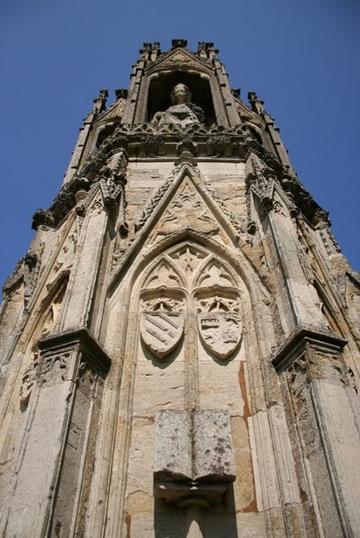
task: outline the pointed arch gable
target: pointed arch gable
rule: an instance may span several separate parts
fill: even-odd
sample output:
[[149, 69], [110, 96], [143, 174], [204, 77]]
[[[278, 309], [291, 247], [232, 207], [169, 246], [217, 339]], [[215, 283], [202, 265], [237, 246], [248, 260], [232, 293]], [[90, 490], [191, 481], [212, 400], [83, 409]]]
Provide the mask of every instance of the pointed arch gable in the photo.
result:
[[131, 257], [129, 256], [121, 265], [109, 284], [107, 294], [109, 298], [114, 294], [120, 283], [124, 278], [128, 278], [128, 286], [132, 287], [137, 277], [144, 268], [153, 262], [156, 258], [169, 250], [174, 249], [191, 242], [199, 247], [207, 250], [227, 263], [234, 273], [239, 275], [253, 300], [261, 297], [268, 302], [272, 300], [269, 291], [261, 280], [255, 269], [241, 249], [237, 248], [236, 251], [226, 246], [222, 245], [210, 237], [196, 231], [186, 229], [169, 235], [154, 245], [150, 250], [145, 253], [141, 253], [139, 249], [134, 250]]
[[146, 269], [145, 273], [142, 280], [144, 286], [150, 287], [154, 288], [161, 287], [161, 285], [152, 285], [150, 280], [153, 274], [155, 278], [156, 269], [161, 269], [161, 266], [172, 270], [173, 274], [172, 276], [169, 270], [169, 279], [173, 278], [172, 286], [183, 287], [185, 286], [185, 278], [180, 268], [176, 267], [172, 260], [167, 257], [165, 251], [159, 259], [155, 258], [148, 269]]
[[[206, 260], [198, 270], [195, 276], [194, 281], [194, 285], [198, 287], [203, 287], [207, 285], [206, 281], [209, 277], [212, 281], [217, 280], [217, 282], [212, 282], [212, 283], [222, 287], [236, 286], [238, 279], [234, 273], [233, 270], [229, 264], [220, 259], [216, 257], [212, 254], [210, 258]], [[216, 268], [216, 274], [212, 275], [207, 273], [211, 272], [213, 267]]]
[[[108, 286], [108, 295], [111, 295], [125, 274], [138, 265], [136, 261], [139, 256], [147, 260], [151, 260], [171, 245], [175, 245], [186, 240], [192, 240], [200, 246], [209, 246], [210, 250], [228, 260], [232, 266], [235, 262], [236, 270], [246, 282], [249, 289], [253, 286], [253, 291], [255, 295], [259, 292], [269, 300], [270, 294], [258, 275], [254, 266], [247, 256], [239, 247], [239, 236], [207, 190], [204, 182], [199, 173], [194, 171], [192, 167], [186, 164], [182, 166], [158, 202], [156, 209], [151, 209], [150, 214], [142, 225], [142, 229], [124, 257], [116, 268]], [[160, 220], [181, 183], [185, 177], [189, 178], [197, 192], [222, 228], [225, 234], [230, 240], [228, 247], [206, 234], [189, 227], [183, 229], [171, 231], [162, 237], [153, 244], [149, 244], [151, 235], [156, 225]]]

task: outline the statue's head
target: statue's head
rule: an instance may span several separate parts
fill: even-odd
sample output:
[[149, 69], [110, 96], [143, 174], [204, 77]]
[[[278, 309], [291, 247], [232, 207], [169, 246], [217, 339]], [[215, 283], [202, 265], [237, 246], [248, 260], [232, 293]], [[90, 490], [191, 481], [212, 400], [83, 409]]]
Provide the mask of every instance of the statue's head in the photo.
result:
[[180, 104], [189, 103], [191, 100], [191, 93], [189, 89], [186, 85], [182, 83], [178, 83], [173, 89], [171, 93], [171, 100], [173, 104]]

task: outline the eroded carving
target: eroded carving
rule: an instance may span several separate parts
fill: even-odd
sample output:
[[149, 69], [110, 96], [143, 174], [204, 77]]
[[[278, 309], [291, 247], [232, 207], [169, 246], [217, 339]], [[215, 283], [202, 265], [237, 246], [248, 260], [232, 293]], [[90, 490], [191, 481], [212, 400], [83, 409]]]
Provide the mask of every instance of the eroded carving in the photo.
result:
[[198, 285], [203, 287], [220, 286], [232, 286], [235, 284], [233, 276], [229, 272], [219, 261], [212, 259], [201, 272], [198, 278]]
[[218, 358], [222, 359], [226, 359], [235, 352], [240, 343], [242, 334], [242, 322], [239, 313], [239, 305], [236, 299], [231, 299], [215, 295], [211, 297], [207, 298], [198, 299], [197, 306], [197, 313], [199, 332], [202, 343], [207, 350]]
[[183, 304], [180, 300], [165, 296], [143, 301], [142, 310], [140, 318], [140, 331], [142, 340], [145, 345], [151, 352], [155, 356], [160, 359], [170, 354], [177, 346], [183, 334], [184, 326]]
[[31, 299], [36, 287], [39, 275], [42, 253], [44, 248], [44, 244], [42, 242], [40, 246], [36, 252], [29, 250], [24, 259], [24, 303], [25, 309], [27, 309]]
[[185, 245], [169, 254], [170, 257], [177, 262], [186, 275], [192, 274], [198, 267], [203, 259], [209, 255], [204, 251], [200, 250], [199, 248], [194, 245]]
[[185, 228], [191, 228], [196, 230], [205, 234], [214, 235], [218, 233], [220, 229], [219, 224], [216, 222], [201, 198], [189, 180], [185, 180], [179, 191], [171, 202], [168, 208], [155, 229], [153, 239], [173, 233]]
[[173, 177], [171, 177], [163, 183], [154, 195], [150, 200], [144, 209], [139, 216], [135, 217], [134, 221], [135, 231], [140, 230], [144, 225], [154, 210], [158, 205], [159, 202], [165, 193], [168, 189], [173, 180]]
[[204, 123], [205, 117], [201, 107], [191, 102], [191, 93], [189, 89], [185, 84], [179, 83], [172, 89], [171, 96], [172, 105], [164, 112], [156, 112], [152, 120], [153, 124], [161, 127], [165, 125], [172, 125], [172, 124], [184, 127], [194, 124]]
[[70, 361], [71, 353], [63, 351], [56, 354], [52, 354], [44, 356], [41, 361], [40, 366], [40, 377], [42, 383], [50, 384], [56, 384], [65, 381], [70, 367]]
[[35, 352], [32, 358], [31, 364], [26, 368], [22, 376], [20, 390], [20, 406], [23, 411], [27, 408], [34, 385], [38, 374], [39, 360], [38, 352]]
[[170, 264], [163, 259], [154, 269], [150, 274], [146, 280], [145, 285], [148, 288], [154, 288], [163, 286], [168, 287], [175, 287], [183, 285], [179, 276]]

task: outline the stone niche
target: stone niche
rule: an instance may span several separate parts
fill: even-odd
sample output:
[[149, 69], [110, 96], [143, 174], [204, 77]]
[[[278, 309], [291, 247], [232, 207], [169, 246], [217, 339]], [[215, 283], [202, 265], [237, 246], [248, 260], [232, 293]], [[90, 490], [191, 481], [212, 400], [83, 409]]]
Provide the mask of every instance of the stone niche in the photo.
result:
[[147, 100], [147, 107], [143, 121], [152, 121], [155, 113], [167, 110], [171, 105], [171, 95], [172, 91], [177, 84], [181, 83], [187, 86], [191, 93], [191, 103], [200, 108], [204, 115], [202, 123], [209, 125], [216, 123], [216, 118], [210, 86], [208, 79], [203, 77], [198, 74], [181, 71], [172, 71], [174, 72], [160, 73], [158, 77], [151, 78], [149, 85]]
[[190, 412], [179, 410], [167, 410], [158, 412], [156, 419], [156, 433], [154, 475], [154, 496], [183, 507], [188, 505], [195, 504], [206, 507], [212, 504], [221, 502], [228, 487], [235, 479], [230, 418], [229, 412], [220, 410], [209, 410]]

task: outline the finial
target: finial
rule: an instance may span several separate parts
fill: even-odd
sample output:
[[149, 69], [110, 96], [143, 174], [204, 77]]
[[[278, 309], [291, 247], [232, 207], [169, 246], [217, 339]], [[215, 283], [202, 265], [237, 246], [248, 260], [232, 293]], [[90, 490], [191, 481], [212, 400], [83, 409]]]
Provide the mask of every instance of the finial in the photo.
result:
[[126, 99], [128, 95], [128, 90], [126, 89], [115, 89], [115, 92], [116, 100], [120, 100], [118, 99], [122, 98]]
[[218, 53], [218, 50], [214, 48], [214, 43], [212, 42], [198, 42], [198, 50], [197, 52], [200, 58], [204, 60], [215, 58]]
[[161, 52], [160, 47], [160, 42], [145, 42], [139, 52], [145, 60], [150, 61], [155, 61], [160, 53]]
[[261, 115], [264, 111], [264, 101], [258, 98], [257, 93], [252, 91], [248, 93], [248, 98], [253, 111]]
[[106, 101], [108, 96], [108, 92], [107, 89], [102, 89], [99, 91], [99, 95], [95, 98], [93, 100], [94, 105], [93, 110], [98, 113], [102, 112], [106, 107]]
[[184, 48], [186, 47], [188, 42], [187, 41], [186, 39], [173, 39], [171, 43], [172, 45], [172, 49], [179, 48]]

